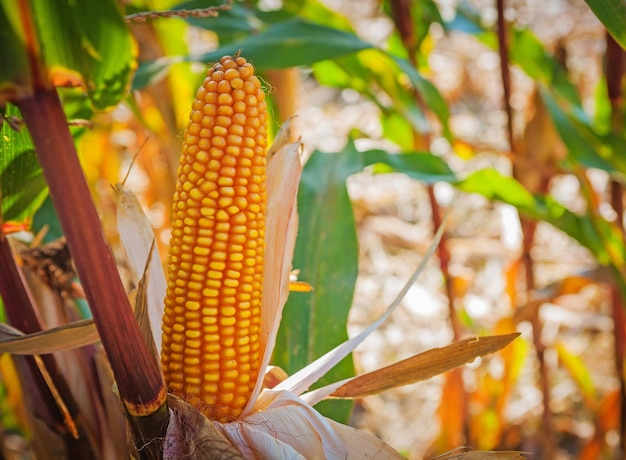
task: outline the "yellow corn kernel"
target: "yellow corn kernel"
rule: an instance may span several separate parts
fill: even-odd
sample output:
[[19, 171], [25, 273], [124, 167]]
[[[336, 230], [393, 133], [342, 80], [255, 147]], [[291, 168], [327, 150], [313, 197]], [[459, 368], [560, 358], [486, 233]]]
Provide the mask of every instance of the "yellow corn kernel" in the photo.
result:
[[197, 92], [185, 133], [172, 212], [172, 232], [168, 265], [168, 281], [163, 322], [162, 363], [166, 382], [171, 392], [195, 405], [209, 417], [221, 421], [234, 420], [240, 415], [252, 392], [260, 365], [260, 312], [262, 297], [266, 187], [265, 173], [267, 138], [267, 112], [264, 93], [251, 65], [243, 58], [226, 56], [208, 70], [202, 86]]

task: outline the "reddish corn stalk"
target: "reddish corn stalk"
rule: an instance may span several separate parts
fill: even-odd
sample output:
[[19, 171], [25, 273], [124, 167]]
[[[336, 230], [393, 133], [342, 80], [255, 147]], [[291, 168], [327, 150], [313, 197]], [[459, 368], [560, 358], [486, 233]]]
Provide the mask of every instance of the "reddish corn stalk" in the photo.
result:
[[[113, 370], [121, 398], [134, 424], [141, 443], [161, 437], [167, 421], [166, 391], [158, 365], [152, 357], [141, 335], [110, 249], [106, 240], [82, 170], [59, 98], [54, 88], [36, 90], [33, 94], [16, 101], [28, 127], [62, 227], [102, 342]], [[159, 448], [156, 442], [141, 453], [147, 454], [153, 446], [157, 452]]]

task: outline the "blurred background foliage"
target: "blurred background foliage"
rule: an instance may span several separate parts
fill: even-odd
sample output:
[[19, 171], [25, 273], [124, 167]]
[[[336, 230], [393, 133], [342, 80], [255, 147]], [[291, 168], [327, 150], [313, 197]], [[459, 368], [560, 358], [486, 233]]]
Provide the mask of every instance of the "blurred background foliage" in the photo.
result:
[[[115, 84], [92, 87], [88, 94], [76, 89], [60, 89], [84, 168], [107, 233], [123, 267], [110, 185], [120, 183], [133, 163], [125, 184], [138, 195], [157, 234], [158, 250], [165, 254], [169, 237], [169, 213], [182, 133], [192, 98], [208, 63], [239, 50], [261, 73], [271, 104], [273, 131], [295, 114], [293, 136], [304, 140], [306, 164], [299, 194], [300, 228], [294, 262], [300, 279], [314, 285], [314, 292], [292, 294], [286, 307], [274, 357], [275, 364], [292, 373], [341, 342], [383, 308], [414, 265], [449, 209], [449, 223], [436, 260], [405, 300], [405, 308], [355, 355], [335, 368], [320, 384], [337, 380], [467, 336], [522, 331], [523, 337], [501, 352], [442, 377], [356, 402], [325, 401], [318, 409], [333, 418], [372, 432], [411, 458], [430, 457], [464, 444], [480, 449], [516, 449], [536, 454], [535, 458], [618, 458], [626, 443], [624, 269], [623, 181], [626, 170], [623, 91], [626, 8], [621, 2], [562, 0], [547, 3], [528, 0], [392, 0], [359, 2], [308, 0], [214, 2], [210, 1], [135, 0], [120, 3], [136, 47], [109, 70]], [[1, 135], [20, 136], [13, 152], [0, 151], [3, 219], [6, 227], [32, 223], [34, 232], [48, 226], [47, 240], [61, 236], [38, 165], [27, 163], [32, 146], [25, 134], [15, 133], [8, 122], [20, 116], [7, 109]], [[15, 384], [4, 379], [0, 388], [3, 431], [20, 432], [24, 416], [16, 410]], [[216, 7], [216, 16], [204, 17], [196, 10]], [[0, 360], [2, 375], [12, 375], [7, 361]], [[167, 12], [157, 17], [142, 16], [145, 11]], [[127, 31], [115, 32], [121, 44]]]

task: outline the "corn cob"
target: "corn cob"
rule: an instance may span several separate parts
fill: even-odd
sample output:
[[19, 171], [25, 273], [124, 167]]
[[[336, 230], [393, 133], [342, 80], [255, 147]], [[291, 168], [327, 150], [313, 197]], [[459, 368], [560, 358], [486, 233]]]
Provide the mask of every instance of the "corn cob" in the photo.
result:
[[163, 322], [162, 364], [166, 382], [170, 391], [197, 407], [211, 419], [227, 422], [238, 417], [247, 403], [256, 381], [260, 364], [260, 329], [265, 239], [267, 112], [264, 92], [251, 64], [242, 57], [225, 56], [207, 71], [207, 75], [194, 100], [189, 122], [185, 131], [172, 212], [172, 228], [168, 265], [168, 279]]

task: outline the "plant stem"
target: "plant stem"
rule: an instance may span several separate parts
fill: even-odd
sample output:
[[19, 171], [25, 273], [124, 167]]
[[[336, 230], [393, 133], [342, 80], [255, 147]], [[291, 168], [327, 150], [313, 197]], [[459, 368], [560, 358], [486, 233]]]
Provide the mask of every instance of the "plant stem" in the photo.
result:
[[[608, 95], [611, 107], [611, 132], [622, 138], [624, 129], [623, 124], [623, 100], [622, 83], [625, 71], [626, 61], [626, 55], [621, 47], [607, 31], [606, 36], [606, 45], [605, 70]], [[621, 455], [625, 455], [626, 451], [626, 377], [624, 373], [624, 360], [626, 352], [626, 320], [624, 314], [624, 299], [617, 288], [613, 288], [611, 297], [614, 327], [615, 351], [615, 365], [620, 384], [620, 413], [618, 433]], [[621, 232], [623, 242], [626, 242], [623, 223], [624, 216], [623, 207], [623, 184], [614, 178], [611, 182], [611, 204], [616, 214], [616, 222]], [[616, 276], [621, 276], [618, 270]]]
[[[541, 340], [542, 325], [538, 309], [531, 319], [533, 342], [539, 367], [539, 387], [542, 393], [543, 400], [542, 427], [540, 433], [542, 449], [542, 457], [547, 458], [553, 458], [555, 450], [550, 402], [551, 397], [548, 366], [545, 360], [545, 346]], [[503, 103], [507, 118], [506, 128], [510, 151], [514, 161], [517, 154], [513, 129], [512, 110], [510, 102], [511, 90], [511, 83], [509, 61], [508, 32], [504, 15], [504, 0], [496, 0], [497, 18], [497, 30], [498, 44], [501, 68], [501, 76], [503, 91]], [[535, 289], [535, 284], [533, 272], [533, 262], [531, 251], [537, 226], [536, 221], [520, 216], [523, 240], [521, 259], [525, 274], [525, 281], [526, 299], [532, 298], [531, 294]], [[544, 180], [541, 185], [542, 193], [548, 188], [549, 180]], [[514, 167], [512, 176], [516, 177], [516, 168]]]
[[[120, 395], [131, 416], [141, 417], [156, 413], [165, 404], [166, 390], [158, 367], [142, 338], [121, 280], [110, 248], [106, 240], [82, 170], [60, 101], [55, 89], [40, 89], [30, 96], [17, 101], [29, 130], [62, 227], [95, 321], [100, 337], [114, 373]], [[164, 430], [165, 425], [158, 428]]]
[[[33, 356], [14, 356], [13, 359], [24, 386], [25, 403], [51, 430], [62, 437], [67, 451], [74, 456], [89, 457], [93, 456], [93, 452], [82, 429], [82, 423], [78, 422], [77, 427], [82, 436], [75, 438], [69, 427], [65, 425], [63, 416]], [[31, 293], [25, 281], [24, 277], [13, 256], [13, 252], [6, 236], [0, 231], [0, 295], [3, 300], [8, 322], [25, 333], [32, 333], [42, 331], [42, 326]], [[67, 408], [69, 417], [74, 420], [78, 419], [78, 408], [63, 376], [59, 370], [54, 355], [41, 355], [41, 361]]]
[[[417, 37], [411, 9], [419, 7], [419, 2], [415, 3], [405, 0], [391, 0], [392, 17], [408, 55], [409, 60], [413, 67], [417, 68], [416, 56], [418, 49]], [[462, 330], [455, 307], [455, 293], [449, 271], [450, 254], [448, 250], [446, 233], [444, 232], [437, 248], [437, 254], [446, 292], [448, 303], [448, 316], [453, 335], [453, 341], [462, 340]], [[468, 399], [463, 383], [461, 369], [453, 369], [449, 376], [450, 385], [456, 386], [459, 403], [460, 433], [449, 433], [449, 439], [455, 439], [455, 442], [470, 443], [468, 420], [469, 420]], [[442, 212], [434, 192], [434, 186], [430, 184], [427, 186], [434, 233], [442, 225]], [[430, 150], [431, 137], [428, 131], [420, 133], [413, 129], [413, 148], [418, 151], [426, 151]], [[422, 113], [427, 114], [428, 107], [421, 94], [415, 89], [414, 98]]]

